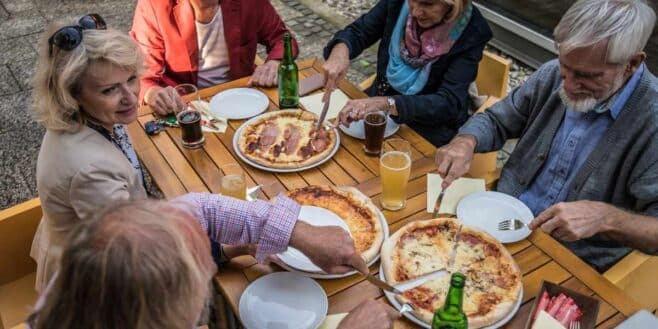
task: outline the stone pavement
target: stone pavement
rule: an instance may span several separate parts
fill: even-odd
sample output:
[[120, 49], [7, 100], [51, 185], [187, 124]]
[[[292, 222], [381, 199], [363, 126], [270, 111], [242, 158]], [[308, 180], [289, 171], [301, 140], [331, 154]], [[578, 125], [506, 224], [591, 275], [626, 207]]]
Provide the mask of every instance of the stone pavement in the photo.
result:
[[[111, 27], [126, 31], [130, 28], [135, 0], [57, 0], [53, 1], [41, 0], [0, 0], [0, 210], [37, 196], [35, 179], [36, 161], [44, 130], [30, 119], [31, 97], [30, 81], [35, 69], [38, 41], [47, 25], [55, 20], [62, 19], [74, 19], [88, 13], [100, 13]], [[313, 1], [304, 0], [305, 5], [295, 0], [270, 0], [297, 37], [301, 48], [300, 58], [316, 56], [321, 58], [323, 46], [338, 28], [334, 19], [332, 23], [313, 12]], [[353, 62], [347, 78], [356, 83], [375, 72], [376, 49], [371, 48]], [[351, 21], [350, 17], [342, 21]]]

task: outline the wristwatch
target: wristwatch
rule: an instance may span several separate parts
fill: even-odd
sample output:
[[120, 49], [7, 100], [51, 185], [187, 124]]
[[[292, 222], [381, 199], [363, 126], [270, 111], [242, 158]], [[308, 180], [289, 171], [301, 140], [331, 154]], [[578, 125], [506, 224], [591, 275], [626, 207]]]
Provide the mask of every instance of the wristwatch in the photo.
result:
[[389, 113], [394, 114], [392, 115], [397, 115], [396, 107], [396, 103], [394, 98], [392, 97], [387, 97], [388, 109]]

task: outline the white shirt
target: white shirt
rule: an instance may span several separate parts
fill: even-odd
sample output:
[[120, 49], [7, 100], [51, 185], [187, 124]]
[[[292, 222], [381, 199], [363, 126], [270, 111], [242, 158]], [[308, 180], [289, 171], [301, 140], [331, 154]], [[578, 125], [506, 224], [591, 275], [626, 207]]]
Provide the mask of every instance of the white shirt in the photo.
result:
[[197, 87], [203, 88], [229, 81], [229, 62], [228, 49], [225, 38], [221, 7], [219, 7], [211, 22], [205, 24], [195, 21], [197, 37], [199, 59], [198, 66], [198, 78]]

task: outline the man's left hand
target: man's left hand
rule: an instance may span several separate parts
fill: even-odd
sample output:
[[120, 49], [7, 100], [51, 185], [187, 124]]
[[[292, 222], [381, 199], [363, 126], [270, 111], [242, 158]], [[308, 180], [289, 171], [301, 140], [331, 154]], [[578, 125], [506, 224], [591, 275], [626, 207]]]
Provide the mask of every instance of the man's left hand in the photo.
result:
[[554, 205], [547, 209], [538, 216], [529, 224], [529, 228], [533, 230], [539, 227], [547, 233], [563, 241], [574, 241], [584, 239], [606, 230], [607, 221], [620, 210], [603, 202], [585, 201], [576, 201], [572, 202], [562, 202]]
[[278, 85], [278, 68], [280, 61], [276, 60], [268, 60], [263, 64], [256, 67], [252, 76], [247, 85], [250, 86], [273, 87]]

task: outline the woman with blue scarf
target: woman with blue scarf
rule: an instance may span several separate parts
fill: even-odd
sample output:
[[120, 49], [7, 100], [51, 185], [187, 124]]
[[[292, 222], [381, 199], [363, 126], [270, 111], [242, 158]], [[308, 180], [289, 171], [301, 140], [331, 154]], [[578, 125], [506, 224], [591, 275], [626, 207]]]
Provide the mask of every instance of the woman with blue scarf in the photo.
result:
[[342, 30], [336, 33], [324, 50], [326, 61], [324, 68], [327, 74], [327, 89], [334, 89], [345, 75], [351, 60], [379, 40], [377, 75], [374, 84], [366, 91], [370, 98], [349, 101], [339, 115], [339, 122], [347, 126], [354, 121], [362, 119], [368, 112], [385, 109], [396, 122], [408, 125], [437, 147], [448, 143], [468, 117], [469, 100], [468, 87], [475, 79], [484, 47], [493, 35], [484, 18], [469, 0], [381, 0], [367, 13]]

